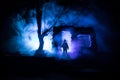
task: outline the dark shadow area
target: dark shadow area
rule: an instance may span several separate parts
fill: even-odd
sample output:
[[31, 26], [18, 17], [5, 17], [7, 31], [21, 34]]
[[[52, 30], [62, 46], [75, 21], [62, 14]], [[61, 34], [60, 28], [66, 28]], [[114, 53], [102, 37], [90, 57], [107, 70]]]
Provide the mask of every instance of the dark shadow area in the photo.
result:
[[[6, 76], [5, 79], [12, 80], [26, 79], [31, 80], [38, 80], [36, 79], [43, 80], [50, 80], [50, 79], [54, 80], [58, 79], [59, 80], [74, 80], [85, 79], [89, 77], [90, 77], [91, 73], [96, 73], [115, 72], [119, 72], [120, 70], [118, 64], [114, 58], [114, 61], [112, 57], [112, 59], [107, 58], [108, 56], [106, 55], [107, 57], [104, 55], [102, 55], [99, 53], [101, 55], [98, 55], [94, 57], [90, 58], [89, 56], [85, 56], [81, 58], [74, 60], [69, 61], [65, 60], [59, 60], [55, 58], [37, 57], [17, 56], [19, 55], [9, 56], [4, 56], [0, 57], [1, 62], [0, 60], [1, 68], [0, 67], [1, 72], [0, 73], [5, 76]], [[105, 57], [103, 60], [103, 58], [100, 57]]]

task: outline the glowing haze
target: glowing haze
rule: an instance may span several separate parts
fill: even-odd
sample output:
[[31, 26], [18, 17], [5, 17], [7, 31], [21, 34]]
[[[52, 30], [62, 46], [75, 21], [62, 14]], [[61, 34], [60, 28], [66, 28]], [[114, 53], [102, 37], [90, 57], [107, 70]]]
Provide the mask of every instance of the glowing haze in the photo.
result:
[[[63, 7], [59, 6], [56, 4], [52, 2], [50, 2], [43, 5], [42, 13], [41, 26], [42, 30], [41, 28], [42, 33], [47, 29], [48, 29], [53, 25], [55, 21], [57, 21], [57, 23], [53, 26], [57, 26], [58, 27], [63, 25], [64, 26], [69, 26], [82, 27], [80, 26], [87, 27], [92, 27], [94, 30], [96, 34], [97, 45], [98, 45], [99, 50], [103, 51], [107, 51], [107, 47], [104, 41], [106, 35], [107, 36], [109, 32], [109, 31], [106, 27], [106, 25], [102, 25], [100, 22], [100, 20], [95, 17], [96, 14], [92, 12], [85, 10], [84, 11], [78, 10], [73, 10], [69, 9], [63, 10]], [[32, 56], [34, 55], [36, 50], [39, 48], [40, 42], [39, 42], [37, 30], [38, 30], [37, 26], [36, 15], [36, 11], [35, 9], [31, 9], [29, 12], [28, 17], [30, 18], [24, 18], [23, 16], [28, 13], [26, 13], [26, 10], [22, 10], [24, 11], [15, 15], [10, 18], [11, 20], [11, 29], [18, 35], [13, 35], [13, 36], [6, 44], [6, 45], [8, 49], [8, 51], [13, 52], [19, 51], [23, 55], [27, 55]], [[71, 53], [71, 56], [77, 56], [75, 49], [76, 49], [81, 45], [75, 46], [77, 43], [77, 41], [72, 41], [71, 36], [72, 38], [72, 32], [71, 34], [70, 30], [66, 30], [68, 31], [62, 31], [62, 40], [66, 39], [68, 43], [69, 47], [68, 53]], [[46, 54], [55, 54], [55, 51], [53, 47], [52, 41], [53, 35], [53, 31], [50, 31], [48, 35], [47, 35], [43, 38], [44, 42], [44, 45], [43, 50], [47, 52]], [[56, 20], [56, 16], [57, 16], [61, 13], [62, 11], [62, 13], [58, 19]], [[14, 50], [10, 48], [10, 47], [14, 47], [15, 48]], [[59, 41], [59, 36], [57, 38]], [[91, 44], [88, 45], [91, 46]], [[9, 47], [8, 47], [7, 45], [9, 45]], [[91, 40], [87, 40], [89, 41]], [[92, 42], [88, 42], [90, 43]], [[87, 13], [84, 13], [85, 12]], [[73, 53], [75, 54], [72, 54]]]

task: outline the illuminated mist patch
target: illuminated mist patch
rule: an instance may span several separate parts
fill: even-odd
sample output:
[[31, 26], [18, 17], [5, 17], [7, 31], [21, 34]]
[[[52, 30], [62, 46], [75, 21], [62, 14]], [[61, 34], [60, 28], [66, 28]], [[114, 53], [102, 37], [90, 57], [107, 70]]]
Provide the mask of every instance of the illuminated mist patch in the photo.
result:
[[[67, 40], [68, 45], [69, 47], [68, 52], [71, 52], [72, 50], [71, 38], [72, 36], [70, 32], [71, 31], [62, 31], [62, 41]], [[63, 50], [62, 51], [63, 53]]]
[[[24, 36], [24, 40], [27, 47], [31, 47], [31, 50], [37, 50], [39, 47], [39, 41], [37, 32], [32, 32], [28, 35], [30, 36]], [[28, 38], [27, 39], [27, 37], [28, 37]]]
[[[55, 52], [53, 52], [52, 43], [52, 32], [50, 33], [46, 36], [43, 38], [44, 42], [43, 50], [46, 51], [46, 52], [51, 54]], [[49, 55], [49, 54], [48, 53], [48, 55]]]
[[[11, 27], [11, 31], [14, 31], [10, 33], [14, 33], [13, 32], [16, 34], [13, 34], [6, 44], [6, 46], [8, 50], [8, 51], [13, 53], [18, 52], [22, 55], [31, 56], [33, 56], [35, 52], [39, 47], [40, 43], [39, 42], [37, 30], [38, 30], [36, 18], [34, 15], [36, 14], [35, 10], [30, 10], [28, 16], [30, 18], [25, 18], [22, 16], [26, 15], [26, 11], [22, 11], [24, 12], [20, 14], [20, 13], [17, 14], [12, 16], [10, 19], [11, 23], [10, 25]], [[14, 47], [14, 49], [11, 49], [11, 47]]]

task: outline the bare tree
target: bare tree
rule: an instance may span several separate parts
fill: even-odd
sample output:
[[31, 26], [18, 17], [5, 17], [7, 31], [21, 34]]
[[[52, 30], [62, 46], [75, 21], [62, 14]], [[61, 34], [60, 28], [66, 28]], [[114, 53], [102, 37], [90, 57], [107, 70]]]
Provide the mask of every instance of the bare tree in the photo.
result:
[[41, 22], [42, 12], [41, 8], [42, 10], [43, 0], [37, 0], [36, 7], [36, 15], [38, 28], [38, 36], [40, 44], [40, 45], [37, 51], [36, 52], [37, 55], [39, 51], [40, 52], [43, 50], [41, 49], [43, 45], [43, 36], [41, 34]]
[[[45, 2], [45, 0], [36, 0], [38, 1], [36, 6], [36, 10], [37, 14], [36, 14], [38, 29], [38, 36], [40, 44], [40, 45], [37, 51], [36, 52], [35, 56], [37, 56], [41, 54], [42, 53], [43, 53], [44, 40], [43, 42], [44, 35], [45, 36], [49, 34], [49, 31], [50, 33], [52, 29], [53, 31], [53, 29], [62, 15], [65, 13], [66, 13], [67, 9], [65, 10], [64, 6], [63, 8], [59, 14], [55, 16], [55, 18], [53, 24], [49, 27], [51, 28], [47, 29], [42, 33], [41, 32], [41, 26], [42, 12], [42, 7]], [[49, 0], [46, 1], [48, 2]]]

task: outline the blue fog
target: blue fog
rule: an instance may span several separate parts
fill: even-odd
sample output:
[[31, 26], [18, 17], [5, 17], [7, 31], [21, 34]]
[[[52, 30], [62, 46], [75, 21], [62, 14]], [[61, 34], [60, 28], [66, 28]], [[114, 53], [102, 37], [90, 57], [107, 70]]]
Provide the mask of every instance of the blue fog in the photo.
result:
[[[42, 30], [41, 28], [42, 33], [41, 34], [47, 29], [48, 29], [55, 24], [55, 26], [59, 27], [60, 26], [66, 26], [83, 27], [92, 27], [96, 34], [96, 39], [97, 43], [98, 51], [104, 52], [108, 52], [109, 50], [109, 48], [105, 42], [105, 40], [110, 33], [108, 27], [108, 25], [104, 24], [102, 24], [102, 20], [98, 19], [100, 18], [95, 16], [98, 15], [100, 15], [100, 11], [97, 13], [90, 11], [85, 10], [86, 13], [83, 12], [85, 11], [79, 10], [75, 10], [67, 8], [65, 8], [56, 4], [52, 2], [51, 2], [44, 4], [42, 10], [42, 16], [41, 23]], [[16, 34], [11, 37], [6, 44], [6, 48], [7, 48], [9, 52], [16, 52], [18, 51], [22, 54], [20, 55], [32, 56], [34, 55], [36, 50], [39, 48], [40, 42], [39, 42], [37, 30], [38, 30], [37, 26], [36, 15], [36, 10], [34, 9], [30, 9], [32, 10], [29, 10], [28, 18], [25, 18], [23, 17], [26, 13], [27, 15], [26, 10], [24, 10], [20, 13], [15, 14], [10, 17], [11, 25], [10, 25], [12, 30], [15, 31]], [[46, 53], [46, 56], [50, 57], [51, 56], [55, 56], [55, 50], [52, 46], [53, 31], [50, 31], [48, 35], [43, 38], [44, 42], [44, 44], [43, 51], [44, 49]], [[65, 37], [70, 40], [69, 42], [71, 42], [71, 41], [69, 37], [71, 36], [71, 33], [68, 32], [70, 31], [69, 29], [67, 34], [67, 32], [65, 33], [66, 35]], [[57, 40], [60, 40], [58, 34]], [[14, 47], [14, 49], [11, 49], [11, 47]], [[72, 42], [75, 43], [75, 42], [76, 41]], [[68, 44], [71, 45], [71, 43]], [[70, 51], [69, 49], [68, 53]], [[56, 21], [56, 25], [55, 23]], [[62, 39], [64, 39], [63, 37]], [[70, 49], [72, 49], [71, 47]], [[7, 46], [8, 45], [10, 46]], [[76, 55], [77, 57], [77, 54]]]

